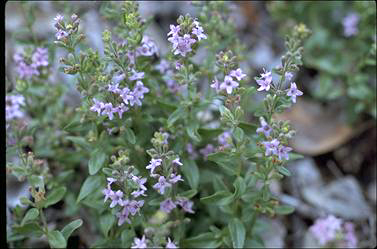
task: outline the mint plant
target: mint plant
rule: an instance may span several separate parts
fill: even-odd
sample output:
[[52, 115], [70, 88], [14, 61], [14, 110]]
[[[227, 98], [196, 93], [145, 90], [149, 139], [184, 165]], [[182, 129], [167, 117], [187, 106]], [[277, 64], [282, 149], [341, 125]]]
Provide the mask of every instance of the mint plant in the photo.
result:
[[[88, 227], [96, 236], [96, 241], [91, 241], [90, 247], [172, 248], [183, 247], [233, 247], [238, 248], [264, 245], [256, 227], [262, 215], [274, 216], [288, 214], [294, 211], [292, 207], [280, 203], [269, 187], [271, 181], [291, 175], [283, 165], [299, 156], [291, 152], [288, 141], [295, 134], [288, 122], [277, 121], [273, 115], [290, 108], [303, 93], [301, 84], [291, 81], [302, 64], [303, 42], [311, 33], [303, 23], [295, 26], [286, 37], [286, 51], [278, 68], [269, 68], [253, 79], [242, 63], [244, 48], [237, 38], [234, 25], [229, 19], [229, 10], [225, 2], [192, 3], [201, 9], [197, 18], [188, 14], [179, 16], [166, 35], [170, 50], [167, 54], [161, 54], [157, 43], [144, 33], [152, 19], [144, 19], [139, 15], [137, 2], [107, 2], [101, 4], [100, 12], [107, 27], [102, 33], [104, 48], [103, 55], [88, 46], [79, 15], [72, 13], [57, 14], [54, 20], [55, 34], [52, 45], [32, 45], [30, 51], [26, 50], [24, 55], [16, 55], [14, 61], [20, 74], [16, 78], [16, 86], [8, 89], [6, 110], [9, 133], [7, 156], [18, 156], [22, 161], [8, 161], [8, 172], [29, 183], [31, 198], [22, 198], [23, 207], [17, 205], [13, 214], [15, 222], [7, 239], [14, 248], [23, 243], [28, 235], [46, 236], [52, 248], [66, 247], [71, 233], [81, 226]], [[51, 54], [55, 48], [65, 53], [59, 60], [61, 72], [72, 76], [75, 90], [80, 94], [80, 105], [73, 107], [63, 100], [73, 88], [49, 82]], [[62, 228], [50, 229], [44, 211], [61, 200], [64, 204], [64, 218], [75, 216], [81, 217]], [[258, 119], [256, 123], [250, 122], [248, 110], [243, 103], [258, 91], [267, 93], [262, 105], [253, 115]], [[195, 57], [201, 48], [207, 56], [197, 63]], [[34, 153], [24, 153], [26, 143]]]

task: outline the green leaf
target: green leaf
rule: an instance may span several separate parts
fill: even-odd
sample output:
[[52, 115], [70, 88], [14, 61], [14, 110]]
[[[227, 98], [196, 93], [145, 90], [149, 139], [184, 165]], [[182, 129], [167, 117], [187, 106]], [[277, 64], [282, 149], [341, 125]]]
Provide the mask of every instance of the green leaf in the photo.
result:
[[201, 137], [199, 133], [198, 132], [199, 124], [196, 122], [190, 122], [188, 126], [186, 128], [187, 133], [189, 137], [193, 139], [194, 141], [199, 142], [201, 141]]
[[237, 198], [244, 194], [246, 190], [246, 185], [243, 178], [241, 177], [237, 177], [236, 181], [233, 184], [233, 185], [235, 189], [234, 198]]
[[242, 129], [244, 132], [245, 133], [249, 135], [252, 135], [256, 133], [257, 126], [255, 124], [251, 124], [246, 122], [240, 122], [238, 125], [238, 127]]
[[199, 182], [199, 176], [200, 178], [199, 170], [194, 160], [183, 160], [183, 164], [181, 167], [181, 169], [185, 178], [188, 182], [191, 188], [193, 189], [197, 189]]
[[282, 166], [279, 166], [277, 167], [278, 171], [279, 172], [284, 175], [287, 176], [291, 176], [291, 174], [289, 170]]
[[91, 150], [91, 146], [86, 140], [84, 137], [68, 136], [67, 135], [66, 139], [74, 143], [75, 144], [80, 146], [88, 150]]
[[231, 236], [233, 247], [234, 248], [243, 248], [245, 240], [245, 236], [246, 232], [245, 228], [243, 224], [238, 218], [233, 218], [228, 225], [229, 231]]
[[34, 205], [34, 203], [26, 197], [21, 197], [20, 200], [21, 204], [26, 205]]
[[136, 138], [134, 132], [133, 133], [132, 129], [128, 128], [125, 128], [125, 136], [128, 142], [132, 144], [135, 144], [136, 142]]
[[213, 233], [207, 232], [209, 233], [204, 233], [191, 238], [185, 239], [181, 241], [180, 246], [182, 248], [216, 248], [220, 246], [221, 245], [221, 241], [216, 239]]
[[196, 195], [197, 194], [197, 190], [195, 189], [191, 189], [193, 190], [189, 190], [178, 194], [178, 196], [183, 197], [185, 197], [189, 199]]
[[151, 200], [151, 201], [148, 202], [148, 205], [153, 206], [159, 206], [162, 201], [164, 201], [165, 198], [162, 196], [160, 196], [156, 198]]
[[48, 232], [47, 239], [48, 237], [49, 244], [51, 248], [66, 248], [67, 244], [65, 239], [61, 232], [57, 230], [52, 231]]
[[278, 214], [283, 215], [287, 215], [293, 213], [295, 209], [294, 208], [294, 207], [287, 205], [281, 205], [276, 207], [275, 208], [275, 212]]
[[105, 153], [100, 149], [95, 149], [91, 154], [90, 159], [88, 163], [89, 169], [89, 174], [92, 175], [96, 174], [102, 167], [104, 165], [106, 158], [106, 153]]
[[121, 235], [122, 248], [123, 247], [129, 248], [131, 245], [135, 236], [135, 233], [133, 229], [124, 229]]
[[290, 153], [289, 156], [289, 161], [291, 161], [304, 158], [304, 156], [300, 154], [296, 153]]
[[227, 191], [219, 191], [214, 194], [210, 196], [204, 197], [200, 199], [201, 201], [202, 202], [208, 205], [226, 205], [231, 203], [234, 199], [233, 196], [234, 198], [233, 194]]
[[60, 201], [64, 196], [66, 192], [66, 187], [62, 186], [63, 187], [56, 188], [51, 191], [47, 196], [46, 201], [44, 205], [45, 208], [54, 204]]
[[183, 107], [180, 107], [176, 109], [168, 118], [167, 123], [169, 129], [177, 120], [186, 116], [186, 113]]
[[73, 232], [83, 224], [83, 221], [81, 219], [77, 219], [77, 220], [71, 222], [64, 227], [61, 231], [62, 234], [66, 241], [68, 241], [68, 239]]
[[101, 176], [95, 175], [97, 176], [90, 176], [86, 179], [81, 188], [80, 191], [79, 195], [76, 202], [78, 203], [79, 202], [87, 196], [96, 190], [101, 186]]
[[108, 233], [111, 228], [113, 225], [115, 221], [115, 216], [113, 214], [109, 213], [100, 216], [100, 228], [102, 232], [105, 237], [108, 237]]
[[208, 160], [215, 162], [224, 169], [227, 174], [230, 175], [235, 175], [237, 174], [237, 170], [235, 166], [235, 163], [234, 156], [229, 155], [229, 153], [223, 152], [217, 152], [208, 155]]
[[233, 134], [235, 138], [238, 142], [241, 142], [243, 140], [244, 134], [243, 130], [241, 128], [237, 127], [236, 127]]
[[28, 210], [23, 219], [21, 223], [22, 226], [29, 221], [35, 220], [39, 215], [39, 212], [37, 208], [32, 208]]
[[42, 176], [32, 175], [29, 177], [29, 181], [32, 186], [36, 188], [44, 189], [44, 181]]
[[31, 222], [33, 223], [28, 223], [22, 226], [14, 225], [13, 228], [14, 233], [21, 234], [25, 236], [28, 236], [39, 237], [43, 235], [43, 231], [39, 224], [35, 222]]

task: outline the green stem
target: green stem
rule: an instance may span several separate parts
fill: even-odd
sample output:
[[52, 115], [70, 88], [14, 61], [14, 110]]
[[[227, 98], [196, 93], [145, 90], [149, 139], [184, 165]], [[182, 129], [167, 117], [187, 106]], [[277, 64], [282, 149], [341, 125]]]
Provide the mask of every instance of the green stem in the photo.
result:
[[42, 208], [39, 208], [39, 211], [41, 219], [42, 222], [44, 227], [44, 231], [47, 237], [48, 233], [48, 228], [45, 216]]

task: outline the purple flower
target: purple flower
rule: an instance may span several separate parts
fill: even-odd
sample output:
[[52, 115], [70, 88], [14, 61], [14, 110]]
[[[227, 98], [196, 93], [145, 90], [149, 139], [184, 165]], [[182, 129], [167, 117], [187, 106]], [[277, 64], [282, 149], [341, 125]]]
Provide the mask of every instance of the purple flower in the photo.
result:
[[197, 41], [196, 40], [191, 38], [192, 37], [188, 34], [186, 34], [182, 37], [178, 37], [175, 41], [174, 39], [175, 42], [173, 42], [173, 50], [175, 46], [174, 54], [176, 55], [180, 54], [183, 56], [185, 56], [188, 52], [192, 51], [191, 46], [193, 44]]
[[170, 32], [166, 35], [168, 36], [172, 35], [173, 36], [179, 35], [178, 34], [180, 30], [180, 26], [179, 25], [175, 26], [171, 24], [170, 27]]
[[263, 143], [265, 146], [265, 156], [268, 156], [272, 154], [277, 154], [278, 152], [277, 153], [278, 146], [280, 142], [276, 139], [274, 139], [270, 142], [263, 142]]
[[39, 75], [39, 70], [38, 72], [36, 64], [26, 64], [22, 59], [17, 65], [17, 70], [18, 74], [21, 79], [29, 79], [33, 77], [35, 75]]
[[132, 93], [129, 88], [126, 87], [122, 89], [120, 95], [120, 96], [124, 102], [124, 103], [128, 105], [130, 100], [134, 98], [132, 95]]
[[105, 203], [107, 199], [110, 198], [116, 194], [110, 189], [109, 184], [108, 187], [103, 190], [102, 192], [105, 196], [104, 201]]
[[148, 189], [143, 185], [146, 183], [147, 179], [145, 178], [141, 178], [133, 175], [132, 178], [133, 181], [137, 184], [138, 184], [138, 187], [144, 190]]
[[103, 108], [102, 115], [108, 115], [109, 119], [112, 120], [114, 116], [114, 109], [112, 105], [112, 103], [107, 103], [105, 104], [104, 104]]
[[98, 99], [93, 98], [94, 104], [91, 108], [90, 106], [90, 110], [94, 112], [97, 112], [98, 113], [98, 117], [102, 111], [102, 110], [104, 107], [104, 103], [100, 101], [96, 100]]
[[57, 15], [54, 19], [55, 23], [58, 23], [63, 21], [64, 18], [65, 17], [59, 14], [57, 14]]
[[139, 72], [133, 71], [133, 75], [129, 78], [131, 81], [142, 79], [144, 78], [144, 72]]
[[118, 218], [118, 226], [121, 226], [125, 221], [130, 224], [131, 224], [131, 222], [129, 218], [128, 219], [129, 212], [127, 208], [125, 207], [124, 207], [121, 212], [117, 212], [116, 215]]
[[204, 31], [202, 27], [200, 26], [196, 26], [198, 27], [194, 27], [192, 30], [192, 34], [196, 35], [199, 42], [202, 39], [207, 39], [207, 36], [202, 32]]
[[139, 98], [143, 98], [145, 93], [148, 93], [149, 91], [149, 89], [143, 85], [144, 84], [140, 81], [137, 81], [133, 91], [134, 95], [138, 97]]
[[170, 249], [174, 249], [178, 248], [170, 239], [168, 236], [168, 243], [166, 244], [166, 248]]
[[120, 74], [113, 77], [113, 79], [114, 83], [118, 84], [119, 83], [123, 80], [124, 80], [125, 76], [125, 74]]
[[183, 165], [179, 160], [181, 159], [179, 157], [175, 159], [171, 162], [175, 165], [182, 166]]
[[118, 203], [121, 206], [123, 206], [123, 202], [122, 198], [123, 196], [123, 192], [120, 190], [117, 191], [113, 194], [108, 197], [110, 197], [112, 201], [110, 205], [110, 208], [112, 208], [116, 206]]
[[32, 60], [33, 64], [37, 66], [37, 67], [42, 66], [48, 66], [48, 52], [47, 48], [37, 48], [35, 52], [34, 52], [32, 56]]
[[56, 34], [55, 35], [57, 40], [62, 40], [60, 39], [64, 38], [68, 36], [68, 33], [63, 30], [58, 30]]
[[21, 95], [6, 95], [6, 102], [5, 100], [6, 106], [6, 121], [7, 121], [18, 118], [22, 118], [24, 115], [20, 108], [21, 105], [25, 105], [25, 100], [23, 96]]
[[178, 43], [179, 43], [181, 37], [178, 35], [173, 35], [172, 37], [168, 38], [168, 41], [172, 43], [173, 45], [173, 50], [174, 50], [178, 47]]
[[321, 246], [322, 246], [336, 238], [336, 233], [341, 231], [341, 227], [342, 221], [341, 219], [338, 219], [332, 215], [329, 215], [327, 218], [317, 219], [314, 225], [312, 225], [309, 229], [309, 230], [318, 241]]
[[198, 151], [202, 154], [205, 161], [207, 160], [209, 154], [213, 153], [215, 151], [215, 147], [211, 144], [207, 144], [206, 147], [203, 148]]
[[171, 187], [171, 184], [166, 180], [164, 176], [160, 176], [158, 182], [159, 183], [157, 183], [152, 187], [155, 189], [161, 194], [163, 195], [165, 192], [165, 188], [170, 187]]
[[129, 104], [132, 106], [136, 105], [135, 104], [139, 106], [143, 105], [142, 104], [141, 100], [140, 102], [141, 97], [136, 92], [132, 91], [131, 94], [130, 96], [129, 94]]
[[258, 91], [266, 90], [267, 92], [270, 88], [270, 85], [272, 81], [272, 77], [271, 72], [267, 71], [264, 69], [263, 68], [264, 72], [265, 73], [261, 73], [261, 78], [256, 80], [257, 82], [260, 86], [257, 90]]
[[107, 179], [108, 183], [108, 187], [110, 187], [112, 183], [116, 182], [117, 180], [113, 178], [109, 177]]
[[127, 208], [130, 214], [134, 216], [140, 209], [143, 206], [144, 202], [143, 200], [139, 201], [134, 200], [130, 201], [127, 200], [123, 202], [124, 208]]
[[233, 88], [235, 88], [239, 86], [239, 82], [238, 84], [237, 82], [233, 80], [231, 76], [225, 76], [224, 81], [225, 82], [221, 83], [220, 88], [221, 90], [226, 89], [226, 92], [229, 94], [231, 94], [233, 90]]
[[291, 147], [281, 145], [280, 147], [279, 145], [277, 152], [279, 160], [282, 160], [282, 156], [283, 157], [287, 160], [289, 160], [289, 154], [288, 154], [291, 150], [292, 152], [292, 148], [289, 148]]
[[135, 197], [136, 198], [142, 195], [143, 196], [147, 196], [143, 193], [145, 193], [145, 190], [139, 189], [140, 190], [136, 190], [131, 193], [131, 195]]
[[228, 147], [232, 144], [228, 142], [231, 142], [231, 133], [228, 131], [226, 131], [224, 132], [218, 136], [218, 142], [222, 145], [226, 147]]
[[120, 83], [115, 83], [117, 84], [108, 84], [108, 91], [116, 94], [118, 94], [122, 91], [118, 88], [119, 84]]
[[169, 182], [173, 184], [177, 183], [179, 181], [184, 181], [181, 177], [181, 175], [177, 175], [174, 173], [172, 173], [170, 177]]
[[136, 237], [135, 236], [134, 241], [131, 247], [132, 249], [137, 248], [147, 248], [146, 240], [145, 239], [145, 235], [143, 235], [142, 239], [140, 239]]
[[131, 51], [128, 51], [127, 53], [127, 57], [129, 61], [130, 64], [134, 65], [135, 63], [135, 59], [136, 55], [135, 52]]
[[242, 80], [245, 76], [246, 78], [246, 73], [245, 75], [239, 67], [237, 70], [231, 70], [230, 72], [230, 76], [237, 78], [238, 81]]
[[179, 62], [177, 60], [175, 68], [178, 70], [180, 70], [181, 69], [183, 65]]
[[263, 132], [266, 137], [270, 136], [270, 134], [272, 130], [271, 128], [264, 119], [262, 116], [260, 119], [261, 127], [259, 127], [256, 131], [257, 133], [261, 133]]
[[193, 202], [188, 200], [187, 198], [181, 197], [177, 199], [176, 204], [182, 207], [182, 209], [186, 212], [190, 213], [194, 213], [193, 209], [192, 211]]
[[149, 38], [148, 36], [144, 36], [142, 40], [142, 45], [136, 49], [136, 56], [142, 55], [143, 56], [151, 56], [154, 54], [158, 54], [158, 48], [154, 41]]
[[164, 212], [169, 213], [175, 208], [176, 208], [176, 204], [169, 198], [160, 203], [160, 210]]
[[355, 234], [354, 227], [353, 223], [349, 222], [346, 222], [344, 225], [345, 234], [344, 238], [346, 243], [346, 246], [349, 248], [356, 248], [357, 246], [357, 242], [358, 242], [357, 238]]
[[215, 89], [217, 93], [220, 91], [220, 84], [217, 78], [215, 77], [213, 81], [211, 82], [214, 83], [210, 85], [210, 87]]
[[169, 68], [169, 64], [168, 61], [167, 61], [163, 59], [160, 62], [155, 68], [160, 71], [161, 74], [165, 73]]
[[162, 159], [154, 159], [152, 158], [149, 165], [145, 168], [148, 169], [152, 170], [151, 171], [151, 173], [152, 175], [156, 167], [160, 166], [162, 162]]
[[342, 22], [345, 36], [348, 37], [355, 35], [358, 33], [358, 28], [357, 26], [360, 18], [358, 14], [354, 13], [349, 13], [343, 20]]
[[289, 91], [288, 89], [287, 96], [291, 96], [292, 102], [295, 103], [296, 103], [296, 97], [299, 96], [303, 95], [303, 92], [297, 89], [296, 83], [293, 82], [293, 84], [292, 82]]
[[113, 109], [114, 111], [114, 113], [118, 113], [120, 119], [122, 119], [122, 117], [123, 113], [129, 110], [129, 108], [128, 107], [123, 104], [125, 103], [121, 103], [121, 104]]
[[286, 72], [285, 74], [285, 78], [288, 82], [291, 81], [291, 80], [293, 77], [294, 76], [292, 72]]
[[197, 154], [194, 149], [193, 145], [190, 143], [189, 142], [186, 146], [186, 150], [188, 154], [189, 154], [191, 159], [196, 159], [198, 155]]

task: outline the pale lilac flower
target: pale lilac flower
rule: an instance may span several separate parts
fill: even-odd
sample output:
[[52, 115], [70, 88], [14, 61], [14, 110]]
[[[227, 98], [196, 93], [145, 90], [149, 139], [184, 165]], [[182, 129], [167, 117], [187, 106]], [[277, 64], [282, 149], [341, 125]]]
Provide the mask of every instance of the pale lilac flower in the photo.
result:
[[228, 131], [226, 131], [224, 132], [218, 136], [218, 142], [222, 145], [226, 147], [229, 147], [231, 144], [231, 133]]
[[289, 155], [288, 153], [293, 150], [292, 149], [291, 147], [281, 145], [281, 146], [278, 147], [277, 153], [279, 160], [282, 160], [283, 156], [286, 160], [289, 160]]
[[146, 183], [147, 179], [146, 178], [142, 178], [137, 176], [134, 176], [133, 174], [132, 179], [137, 185], [138, 183], [138, 187], [141, 189], [146, 190], [147, 188], [143, 185]]
[[346, 222], [344, 225], [344, 230], [345, 234], [344, 238], [347, 248], [356, 248], [357, 246], [358, 240], [355, 234], [354, 227], [353, 223], [349, 222]]
[[186, 150], [190, 156], [191, 159], [196, 159], [198, 155], [197, 154], [194, 149], [193, 145], [190, 143], [189, 142], [186, 146]]
[[316, 220], [315, 224], [310, 227], [309, 230], [318, 241], [321, 246], [323, 246], [327, 243], [335, 239], [336, 237], [337, 232], [341, 232], [341, 228], [342, 220], [338, 219], [332, 215], [330, 215], [326, 218], [322, 218]]
[[130, 63], [130, 64], [134, 65], [135, 63], [135, 59], [136, 55], [135, 52], [131, 51], [128, 51], [127, 53], [127, 57]]
[[145, 168], [148, 169], [152, 170], [151, 171], [151, 174], [153, 174], [156, 167], [160, 166], [162, 162], [162, 159], [154, 159], [152, 158], [149, 165]]
[[179, 157], [175, 159], [171, 162], [175, 165], [182, 166], [183, 165], [179, 160], [181, 159]]
[[107, 199], [110, 198], [116, 194], [110, 189], [109, 184], [108, 187], [103, 190], [102, 192], [105, 196], [104, 201], [105, 203]]
[[166, 35], [168, 36], [172, 35], [173, 36], [179, 35], [178, 34], [180, 30], [180, 26], [179, 25], [175, 26], [171, 24], [170, 27], [170, 32]]
[[181, 176], [182, 175], [177, 175], [174, 173], [172, 173], [170, 177], [169, 182], [173, 184], [177, 183], [179, 181], [184, 181]]
[[215, 147], [211, 144], [207, 144], [206, 147], [203, 148], [198, 151], [202, 154], [205, 161], [207, 160], [209, 154], [213, 153], [215, 151]]
[[136, 56], [142, 55], [143, 56], [151, 56], [154, 54], [158, 54], [158, 48], [155, 42], [147, 36], [144, 36], [141, 43], [141, 46], [136, 49]]
[[112, 103], [108, 103], [104, 104], [103, 108], [102, 115], [108, 115], [109, 119], [112, 120], [114, 116], [114, 109]]
[[237, 78], [238, 81], [242, 80], [245, 76], [246, 78], [246, 74], [244, 74], [240, 68], [239, 68], [235, 70], [231, 70], [230, 72], [230, 76]]
[[122, 117], [123, 113], [129, 110], [129, 108], [128, 107], [123, 104], [125, 103], [121, 103], [121, 104], [113, 109], [114, 111], [114, 113], [118, 113], [120, 119], [122, 119]]
[[131, 195], [135, 197], [136, 198], [140, 196], [147, 196], [143, 193], [145, 193], [145, 190], [141, 189], [137, 190], [136, 190], [131, 193]]
[[168, 243], [166, 244], [166, 248], [169, 249], [174, 249], [178, 248], [171, 240], [168, 236]]
[[59, 14], [57, 14], [57, 15], [54, 19], [55, 23], [58, 23], [63, 21], [64, 18], [65, 17]]
[[261, 78], [256, 80], [257, 82], [260, 86], [257, 90], [258, 91], [266, 90], [267, 92], [270, 88], [270, 85], [272, 81], [272, 77], [271, 72], [267, 71], [264, 69], [263, 68], [264, 72], [265, 73], [261, 73]]
[[145, 235], [143, 235], [142, 239], [140, 239], [136, 237], [135, 236], [134, 241], [131, 247], [132, 249], [137, 248], [147, 248], [146, 239], [145, 240]]
[[234, 88], [237, 88], [239, 85], [239, 83], [233, 80], [232, 77], [227, 75], [226, 77], [225, 75], [224, 81], [225, 82], [221, 83], [220, 88], [221, 90], [225, 90], [226, 88], [226, 92], [229, 94], [231, 94]]
[[285, 74], [285, 78], [288, 82], [291, 81], [291, 80], [293, 77], [294, 76], [292, 72], [286, 72]]
[[272, 131], [272, 129], [267, 123], [263, 117], [260, 118], [261, 127], [260, 127], [255, 131], [258, 133], [265, 133], [263, 134], [267, 137], [271, 135], [270, 134]]
[[37, 48], [35, 52], [34, 52], [32, 56], [32, 60], [33, 64], [37, 66], [37, 67], [42, 66], [48, 66], [48, 52], [47, 48]]
[[292, 82], [289, 91], [288, 89], [287, 96], [291, 96], [292, 102], [295, 103], [296, 103], [296, 97], [299, 96], [303, 95], [303, 92], [297, 89], [296, 83], [293, 82], [293, 84]]
[[187, 198], [181, 197], [177, 199], [176, 204], [182, 207], [182, 209], [186, 212], [190, 213], [194, 213], [193, 209], [192, 211], [193, 202], [188, 200]]
[[155, 189], [161, 194], [163, 195], [165, 192], [165, 188], [170, 187], [171, 187], [171, 184], [166, 180], [164, 176], [160, 176], [158, 182], [159, 183], [157, 183], [152, 187]]
[[119, 83], [123, 80], [124, 80], [125, 76], [125, 74], [120, 74], [113, 77], [113, 79], [114, 83], [118, 84]]
[[139, 201], [134, 200], [130, 201], [126, 200], [127, 201], [123, 202], [124, 208], [127, 208], [130, 214], [134, 216], [140, 209], [143, 206], [144, 202], [143, 200]]
[[68, 36], [68, 33], [63, 30], [58, 30], [56, 34], [55, 35], [57, 40], [62, 40], [60, 39], [64, 38]]
[[210, 87], [215, 89], [217, 93], [220, 91], [220, 84], [217, 78], [215, 77], [213, 81], [211, 82], [214, 83], [210, 85]]
[[112, 183], [116, 182], [117, 180], [113, 178], [109, 177], [107, 179], [108, 183], [108, 187], [110, 187]]
[[344, 35], [347, 37], [349, 37], [357, 34], [358, 32], [358, 28], [357, 26], [360, 18], [358, 14], [356, 13], [349, 13], [342, 21], [344, 31]]
[[6, 102], [5, 100], [6, 106], [6, 121], [8, 121], [13, 119], [22, 118], [24, 115], [20, 108], [23, 105], [25, 105], [25, 100], [23, 96], [21, 95], [6, 95]]
[[116, 206], [117, 204], [121, 206], [123, 206], [123, 202], [122, 198], [123, 196], [123, 192], [120, 190], [119, 190], [114, 193], [115, 194], [108, 196], [110, 197], [112, 201], [110, 205], [110, 208], [112, 208]]
[[134, 95], [138, 97], [139, 98], [143, 98], [145, 93], [148, 93], [149, 91], [149, 89], [143, 85], [144, 84], [140, 81], [137, 81], [133, 91]]
[[182, 37], [178, 37], [177, 43], [176, 46], [173, 44], [173, 48], [175, 46], [176, 47], [174, 53], [176, 55], [180, 54], [183, 56], [187, 55], [185, 54], [192, 51], [191, 46], [193, 44], [197, 41], [196, 40], [191, 38], [192, 37], [188, 34], [186, 34]]
[[121, 93], [121, 90], [118, 88], [119, 84], [120, 83], [115, 83], [117, 84], [108, 84], [108, 91], [113, 93], [117, 94]]
[[17, 65], [17, 70], [18, 74], [21, 79], [29, 79], [33, 77], [35, 75], [39, 75], [39, 70], [38, 72], [36, 64], [30, 64], [30, 65], [25, 63], [24, 61], [20, 61]]
[[170, 67], [168, 61], [164, 59], [163, 58], [160, 62], [155, 68], [160, 71], [161, 74], [165, 73], [169, 68]]
[[183, 65], [179, 62], [177, 60], [175, 67], [178, 71], [179, 70], [181, 69]]
[[141, 97], [136, 92], [132, 91], [131, 94], [130, 96], [129, 94], [129, 102], [130, 106], [134, 106], [135, 104], [139, 106], [143, 105], [142, 104], [141, 99], [140, 101]]
[[276, 139], [274, 139], [270, 142], [263, 142], [263, 143], [265, 146], [265, 156], [268, 156], [272, 154], [276, 154], [278, 153], [277, 148], [278, 150], [278, 146], [280, 142]]
[[166, 145], [168, 144], [168, 139], [170, 135], [168, 134], [170, 133], [164, 132], [162, 134], [164, 137], [163, 144], [167, 144]]
[[120, 96], [124, 102], [124, 103], [128, 105], [130, 100], [134, 98], [132, 95], [132, 94], [131, 90], [127, 87], [126, 87], [122, 89], [121, 92]]
[[133, 75], [129, 78], [131, 81], [143, 79], [144, 77], [144, 72], [139, 72], [133, 71]]
[[202, 39], [207, 39], [207, 36], [202, 32], [204, 31], [202, 27], [200, 26], [196, 26], [198, 27], [194, 27], [192, 30], [192, 34], [196, 35], [199, 42]]
[[99, 117], [100, 113], [101, 115], [102, 109], [103, 109], [105, 104], [103, 102], [96, 100], [98, 99], [93, 98], [94, 104], [91, 108], [90, 106], [90, 110], [94, 112], [97, 112]]
[[129, 218], [128, 219], [129, 212], [127, 208], [125, 207], [124, 207], [121, 212], [117, 212], [116, 215], [118, 218], [118, 226], [121, 226], [125, 221], [130, 224], [131, 224], [131, 222]]
[[173, 45], [173, 50], [174, 50], [178, 47], [178, 43], [179, 43], [181, 37], [178, 35], [173, 35], [172, 37], [168, 38], [168, 41], [172, 43]]
[[176, 208], [176, 204], [169, 198], [160, 203], [160, 210], [164, 212], [169, 213], [175, 208]]

